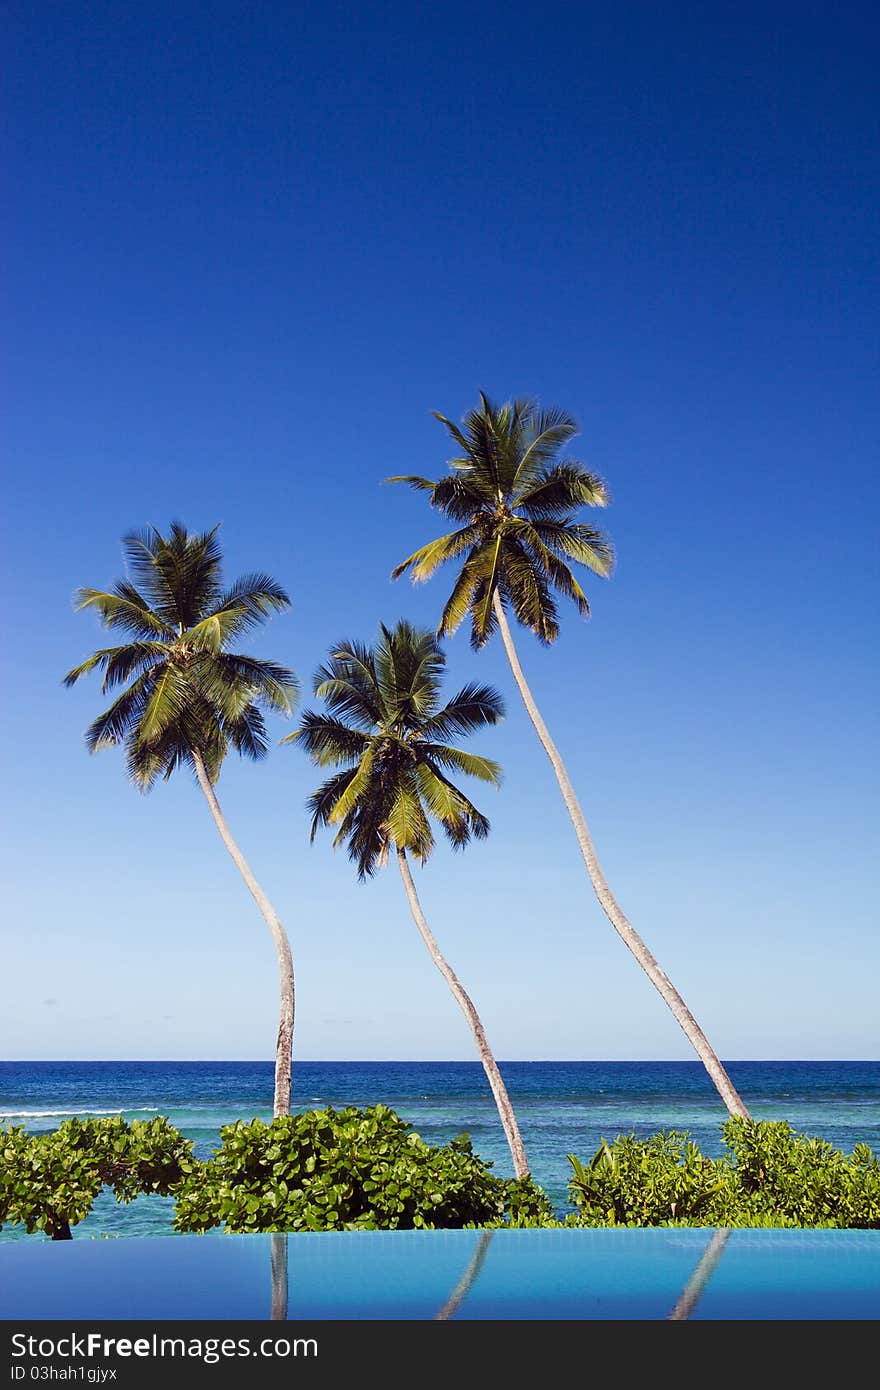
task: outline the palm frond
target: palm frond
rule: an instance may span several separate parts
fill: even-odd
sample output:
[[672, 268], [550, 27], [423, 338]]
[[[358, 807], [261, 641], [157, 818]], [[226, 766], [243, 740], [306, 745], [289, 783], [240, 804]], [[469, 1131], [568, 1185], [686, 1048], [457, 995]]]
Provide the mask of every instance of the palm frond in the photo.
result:
[[175, 743], [162, 746], [148, 746], [138, 742], [133, 736], [126, 741], [126, 762], [129, 777], [142, 792], [147, 792], [160, 777], [167, 780], [179, 764], [186, 760], [184, 751], [179, 744]]
[[401, 483], [409, 486], [416, 490], [433, 492], [435, 485], [434, 481], [425, 477], [418, 475], [397, 475], [384, 478], [384, 483]]
[[521, 451], [509, 490], [511, 506], [519, 505], [517, 499], [551, 467], [560, 449], [578, 433], [577, 423], [569, 414], [555, 407], [540, 409], [532, 403], [517, 403], [524, 406], [519, 440]]
[[281, 740], [282, 744], [299, 742], [317, 766], [344, 765], [360, 759], [370, 741], [370, 735], [359, 729], [354, 729], [340, 720], [306, 710], [296, 731]]
[[90, 753], [122, 743], [134, 730], [142, 717], [151, 692], [154, 678], [146, 673], [136, 679], [106, 710], [90, 723], [85, 734], [85, 743]]
[[379, 750], [377, 745], [372, 740], [366, 748], [353, 772], [349, 771], [347, 783], [329, 814], [328, 820], [330, 824], [339, 825], [356, 808], [358, 801], [364, 794], [372, 777], [373, 765]]
[[316, 681], [315, 693], [318, 698], [325, 700], [329, 708], [341, 717], [346, 717], [362, 729], [369, 729], [382, 720], [382, 710], [375, 696], [365, 691], [351, 681], [329, 677]]
[[224, 721], [223, 729], [233, 747], [240, 753], [255, 761], [265, 756], [269, 748], [268, 734], [262, 713], [256, 704], [252, 703], [245, 706], [238, 716], [234, 719]]
[[185, 674], [171, 662], [165, 664], [153, 680], [139, 722], [137, 737], [139, 741], [148, 746], [156, 741], [168, 730], [181, 722], [187, 708], [188, 686]]
[[388, 822], [400, 784], [396, 777], [375, 776], [369, 788], [345, 822], [340, 825], [334, 844], [347, 843], [348, 856], [355, 863], [360, 880], [371, 876], [386, 863], [391, 845], [391, 839]]
[[419, 764], [416, 770], [416, 778], [420, 795], [431, 815], [443, 822], [466, 818], [470, 802], [453, 784], [428, 763], [424, 762]]
[[536, 528], [526, 521], [513, 522], [511, 528], [533, 559], [537, 567], [542, 569], [550, 583], [561, 593], [575, 602], [582, 616], [589, 617], [590, 608], [588, 599], [569, 567], [546, 546]]
[[[470, 460], [462, 462], [458, 471], [439, 480], [435, 486], [430, 505], [453, 519], [474, 523], [481, 515], [491, 511], [494, 504], [490, 481], [481, 478], [477, 470]], [[463, 471], [467, 464], [467, 472]]]
[[130, 579], [122, 582], [132, 589], [138, 586], [143, 590], [152, 607], [174, 627], [179, 626], [179, 618], [176, 614], [174, 594], [167, 584], [163, 572], [156, 565], [157, 550], [163, 539], [155, 526], [131, 531], [123, 537], [122, 548], [128, 574]]
[[392, 804], [384, 822], [384, 827], [396, 847], [406, 850], [422, 863], [426, 862], [434, 845], [434, 838], [419, 793], [421, 787], [417, 776], [410, 775], [401, 779], [396, 789]]
[[91, 607], [98, 611], [103, 627], [110, 629], [121, 629], [136, 637], [149, 639], [158, 636], [176, 636], [175, 629], [149, 608], [145, 600], [132, 587], [122, 584], [116, 586], [116, 592], [108, 592], [87, 588], [80, 588], [75, 595], [74, 606], [78, 612]]
[[472, 640], [476, 646], [482, 646], [494, 630], [495, 619], [492, 607], [492, 602], [497, 585], [502, 559], [504, 532], [499, 529], [492, 545], [484, 548], [489, 560], [488, 565], [480, 575], [478, 588], [473, 592], [471, 606], [472, 630]]
[[557, 520], [540, 519], [533, 522], [533, 528], [546, 546], [560, 555], [583, 564], [602, 577], [607, 577], [614, 567], [614, 550], [609, 540], [599, 531], [587, 525], [574, 523], [564, 517]]
[[392, 570], [391, 579], [397, 579], [411, 568], [413, 583], [425, 582], [430, 578], [439, 566], [474, 546], [481, 538], [480, 528], [474, 525], [469, 525], [459, 530], [438, 538], [419, 548]]
[[84, 675], [100, 666], [104, 672], [102, 687], [104, 693], [125, 681], [148, 666], [157, 665], [168, 658], [169, 649], [166, 644], [159, 642], [136, 642], [113, 648], [100, 649], [79, 666], [69, 671], [62, 682], [69, 688]]
[[437, 768], [422, 764], [418, 769], [419, 788], [424, 799], [431, 812], [440, 822], [449, 841], [455, 849], [463, 848], [471, 837], [484, 838], [488, 835], [490, 827], [488, 820], [459, 789], [454, 786]]
[[382, 720], [381, 696], [376, 677], [374, 655], [368, 647], [353, 641], [343, 641], [332, 650], [329, 661], [319, 668], [314, 677], [314, 693], [326, 702], [329, 708], [342, 717], [347, 716], [359, 723], [360, 727], [369, 728]]
[[430, 741], [420, 745], [418, 754], [420, 762], [427, 760], [442, 767], [474, 777], [481, 781], [498, 786], [503, 778], [503, 771], [500, 764], [483, 756], [470, 753], [464, 750]]
[[556, 606], [551, 595], [546, 577], [512, 534], [505, 548], [504, 563], [500, 587], [504, 598], [508, 600], [518, 621], [531, 630], [543, 644], [548, 645], [557, 639], [559, 630]]
[[444, 738], [459, 734], [468, 734], [480, 728], [497, 723], [504, 715], [504, 704], [501, 696], [491, 686], [469, 683], [455, 694], [446, 705], [424, 721], [423, 728], [426, 736]]
[[609, 499], [607, 487], [600, 477], [577, 464], [570, 462], [556, 465], [542, 472], [535, 478], [529, 478], [512, 501], [512, 505], [523, 510], [530, 519], [558, 517], [575, 511], [582, 506], [605, 507]]
[[330, 813], [350, 780], [351, 772], [347, 770], [335, 774], [326, 780], [312, 795], [308, 800], [307, 805], [312, 817], [310, 836], [310, 840], [314, 841], [318, 828], [330, 824]]
[[236, 634], [243, 633], [264, 622], [274, 613], [282, 612], [290, 606], [291, 601], [285, 589], [268, 574], [258, 572], [243, 576], [226, 589], [219, 601], [216, 611], [218, 615], [229, 610], [239, 614], [237, 625], [232, 629]]
[[219, 699], [219, 685], [225, 682], [230, 685], [241, 682], [248, 687], [253, 698], [275, 712], [289, 716], [295, 707], [298, 691], [298, 680], [290, 669], [276, 662], [243, 654], [224, 651], [212, 656], [211, 669], [218, 674], [218, 685], [213, 690], [213, 695]]
[[504, 493], [504, 481], [500, 466], [498, 437], [496, 430], [493, 406], [484, 393], [480, 392], [481, 408], [467, 413], [464, 420], [464, 434], [467, 441], [467, 461], [464, 468], [472, 475], [480, 478], [482, 487], [488, 482], [490, 490], [489, 497], [500, 501]]
[[469, 555], [457, 577], [451, 593], [444, 606], [438, 626], [438, 636], [443, 637], [453, 636], [469, 611], [484, 563], [480, 559], [482, 551], [476, 550]]
[[443, 424], [456, 444], [467, 454], [469, 450], [469, 442], [462, 431], [455, 423], [438, 411], [434, 411], [433, 414], [438, 421]]
[[187, 629], [181, 636], [181, 641], [198, 651], [207, 651], [215, 654], [220, 653], [227, 642], [240, 631], [247, 620], [247, 611], [243, 608], [226, 607], [208, 615]]

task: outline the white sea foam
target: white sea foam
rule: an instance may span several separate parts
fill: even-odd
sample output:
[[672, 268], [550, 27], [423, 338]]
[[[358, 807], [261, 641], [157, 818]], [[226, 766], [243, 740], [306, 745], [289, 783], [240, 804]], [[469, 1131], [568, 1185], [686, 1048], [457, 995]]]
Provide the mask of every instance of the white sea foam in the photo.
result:
[[108, 1115], [118, 1115], [130, 1113], [158, 1113], [158, 1107], [146, 1106], [139, 1107], [109, 1108], [74, 1108], [45, 1110], [23, 1109], [16, 1109], [5, 1111], [0, 1111], [0, 1122], [15, 1118], [44, 1118], [64, 1116], [87, 1115], [103, 1116]]

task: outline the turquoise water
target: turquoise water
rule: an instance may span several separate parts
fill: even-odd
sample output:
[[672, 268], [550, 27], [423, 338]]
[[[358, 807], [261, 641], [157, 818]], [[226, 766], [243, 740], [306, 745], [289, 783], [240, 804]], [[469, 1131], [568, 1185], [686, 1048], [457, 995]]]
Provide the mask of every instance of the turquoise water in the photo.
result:
[[[592, 1155], [601, 1138], [631, 1131], [644, 1135], [663, 1128], [688, 1129], [706, 1152], [719, 1153], [725, 1111], [699, 1062], [662, 1063], [522, 1062], [501, 1064], [534, 1173], [559, 1207], [565, 1204], [569, 1170], [566, 1154]], [[271, 1118], [272, 1066], [269, 1062], [0, 1063], [0, 1123], [23, 1124], [33, 1129], [54, 1128], [69, 1115], [122, 1113], [132, 1119], [162, 1112], [195, 1141], [198, 1153], [206, 1157], [218, 1141], [220, 1125], [242, 1118]], [[430, 1142], [442, 1143], [466, 1129], [477, 1151], [504, 1175], [511, 1173], [509, 1156], [482, 1069], [478, 1063], [301, 1063], [294, 1065], [294, 1107], [383, 1103], [393, 1106]], [[848, 1150], [858, 1141], [880, 1150], [880, 1062], [727, 1062], [733, 1080], [757, 1119], [787, 1119], [796, 1129], [819, 1135]], [[107, 1233], [142, 1235], [169, 1233], [171, 1202], [147, 1197], [120, 1208], [105, 1194], [77, 1233], [78, 1237]], [[6, 1227], [0, 1240], [15, 1239], [18, 1233]]]
[[54, 1244], [28, 1243], [0, 1248], [4, 1319], [138, 1320], [190, 1319], [238, 1320], [261, 1319], [566, 1319], [589, 1320], [636, 1319], [876, 1319], [880, 1314], [880, 1231], [708, 1231], [696, 1229], [600, 1230], [305, 1233], [294, 1237], [234, 1236]]

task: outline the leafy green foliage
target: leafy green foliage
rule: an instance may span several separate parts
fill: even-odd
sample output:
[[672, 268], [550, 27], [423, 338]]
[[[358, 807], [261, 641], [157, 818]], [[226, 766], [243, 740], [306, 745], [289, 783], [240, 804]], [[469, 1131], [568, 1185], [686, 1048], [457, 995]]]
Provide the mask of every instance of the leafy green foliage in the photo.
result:
[[53, 1133], [30, 1134], [19, 1126], [0, 1132], [0, 1223], [15, 1223], [57, 1239], [69, 1236], [70, 1227], [85, 1219], [102, 1187], [111, 1187], [118, 1202], [129, 1202], [141, 1192], [176, 1196], [176, 1229], [198, 1233], [221, 1225], [234, 1232], [413, 1228], [603, 1226], [824, 1227], [880, 1229], [880, 1159], [864, 1144], [846, 1155], [823, 1140], [795, 1133], [787, 1123], [729, 1120], [723, 1130], [728, 1153], [716, 1159], [704, 1156], [686, 1134], [669, 1130], [641, 1140], [629, 1134], [602, 1145], [586, 1166], [573, 1156], [570, 1195], [576, 1211], [561, 1220], [533, 1179], [507, 1180], [495, 1176], [464, 1135], [443, 1146], [430, 1146], [389, 1107], [314, 1111], [265, 1123], [258, 1120], [223, 1127], [221, 1147], [207, 1163], [194, 1159], [192, 1145], [164, 1117], [129, 1123], [120, 1117], [66, 1122]]
[[17, 1126], [0, 1133], [0, 1223], [22, 1223], [29, 1233], [40, 1231], [56, 1239], [69, 1237], [70, 1228], [87, 1217], [94, 1200], [105, 1185], [113, 1188], [118, 1202], [129, 1202], [142, 1193], [169, 1194], [182, 1177], [195, 1168], [192, 1145], [163, 1117], [129, 1123], [121, 1117], [84, 1120], [70, 1119], [53, 1132], [32, 1134]]
[[103, 692], [124, 686], [111, 705], [88, 728], [85, 741], [90, 752], [116, 745], [125, 746], [129, 773], [141, 790], [148, 790], [159, 776], [167, 779], [179, 764], [193, 765], [195, 753], [201, 757], [211, 781], [216, 781], [229, 748], [256, 760], [269, 749], [263, 710], [291, 713], [297, 684], [292, 672], [276, 663], [231, 651], [233, 641], [290, 604], [286, 592], [267, 574], [250, 574], [224, 590], [217, 530], [192, 535], [175, 522], [166, 538], [154, 528], [126, 536], [123, 546], [131, 579], [119, 581], [110, 592], [81, 588], [76, 599], [78, 609], [94, 609], [106, 628], [120, 630], [131, 639], [121, 646], [100, 649], [64, 677], [69, 687], [95, 668], [103, 671]]
[[880, 1229], [880, 1158], [865, 1144], [857, 1144], [849, 1156], [820, 1138], [795, 1133], [787, 1122], [749, 1122], [731, 1118], [724, 1127], [725, 1140], [732, 1153], [742, 1201], [746, 1211], [760, 1215], [772, 1215], [793, 1226], [826, 1226], [871, 1229]]
[[620, 1136], [611, 1144], [603, 1141], [590, 1163], [584, 1167], [573, 1154], [568, 1157], [574, 1171], [569, 1191], [583, 1224], [644, 1226], [674, 1223], [715, 1225], [714, 1213], [720, 1208], [720, 1188], [726, 1175], [712, 1159], [706, 1158], [684, 1133], [666, 1131], [641, 1141], [632, 1135]]
[[730, 1119], [722, 1129], [728, 1153], [717, 1159], [706, 1158], [686, 1134], [670, 1131], [642, 1140], [632, 1135], [620, 1136], [611, 1144], [603, 1142], [587, 1166], [570, 1156], [573, 1172], [569, 1192], [577, 1210], [578, 1224], [648, 1226], [675, 1224], [732, 1227], [770, 1226], [805, 1227], [880, 1228], [880, 1159], [865, 1145], [857, 1145], [849, 1156], [820, 1139], [795, 1133], [788, 1123]]
[[212, 1160], [199, 1168], [179, 1190], [176, 1223], [178, 1231], [204, 1231], [223, 1223], [229, 1231], [272, 1231], [441, 1228], [502, 1224], [508, 1211], [514, 1215], [545, 1210], [546, 1200], [532, 1182], [508, 1182], [494, 1176], [464, 1135], [443, 1146], [429, 1146], [391, 1109], [379, 1104], [366, 1110], [329, 1108], [265, 1122], [238, 1123], [222, 1129], [222, 1145]]
[[345, 843], [362, 879], [386, 862], [392, 848], [408, 852], [424, 864], [434, 847], [431, 819], [438, 821], [452, 846], [460, 849], [472, 837], [485, 838], [490, 824], [448, 775], [460, 772], [497, 785], [502, 773], [497, 763], [448, 745], [445, 740], [496, 723], [503, 715], [502, 699], [491, 687], [469, 684], [441, 706], [441, 684], [446, 661], [435, 635], [400, 621], [392, 630], [382, 626], [374, 647], [348, 641], [338, 644], [315, 676], [315, 693], [326, 704], [327, 714], [306, 711], [297, 730], [283, 742], [299, 742], [317, 766], [337, 768], [309, 799], [313, 839], [320, 825], [336, 827], [336, 844]]
[[526, 399], [495, 406], [481, 391], [479, 408], [466, 414], [461, 429], [443, 415], [436, 414], [461, 452], [449, 462], [453, 474], [436, 481], [413, 475], [390, 478], [427, 494], [431, 505], [462, 526], [415, 551], [391, 572], [394, 579], [409, 570], [415, 582], [426, 581], [445, 561], [463, 560], [439, 626], [439, 635], [451, 635], [470, 613], [472, 646], [483, 647], [498, 624], [492, 603], [496, 595], [545, 644], [557, 639], [559, 627], [554, 591], [573, 601], [584, 616], [589, 615], [589, 602], [567, 562], [574, 561], [605, 577], [613, 566], [613, 550], [602, 533], [574, 518], [583, 506], [604, 506], [608, 499], [604, 482], [580, 464], [560, 455], [578, 430], [574, 419], [558, 409], [541, 409]]

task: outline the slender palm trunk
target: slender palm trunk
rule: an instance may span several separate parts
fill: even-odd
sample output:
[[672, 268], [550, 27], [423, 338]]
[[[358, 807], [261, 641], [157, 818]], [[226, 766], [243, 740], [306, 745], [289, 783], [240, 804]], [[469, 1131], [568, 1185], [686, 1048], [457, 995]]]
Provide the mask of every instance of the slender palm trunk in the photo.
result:
[[295, 1002], [294, 972], [290, 945], [282, 923], [229, 830], [214, 789], [200, 754], [193, 750], [193, 760], [199, 784], [207, 802], [219, 834], [268, 926], [276, 949], [279, 969], [280, 1011], [276, 1048], [274, 1101], [274, 1117], [287, 1116], [290, 1112], [291, 1068]]
[[580, 847], [587, 870], [600, 904], [610, 922], [663, 998], [703, 1063], [730, 1114], [749, 1119], [750, 1115], [719, 1059], [682, 998], [627, 918], [612, 894], [598, 860], [586, 821], [560, 755], [542, 718], [522, 670], [502, 602], [496, 589], [493, 603], [506, 653], [522, 699], [540, 741], [552, 765]]
[[516, 1178], [529, 1177], [529, 1168], [515, 1115], [504, 1083], [490, 1047], [480, 1018], [472, 1001], [442, 954], [430, 929], [421, 907], [405, 851], [398, 847], [397, 854], [399, 867], [413, 918], [434, 963], [447, 982], [467, 1021], [473, 1035], [483, 1067], [493, 1094], [512, 1157]]

